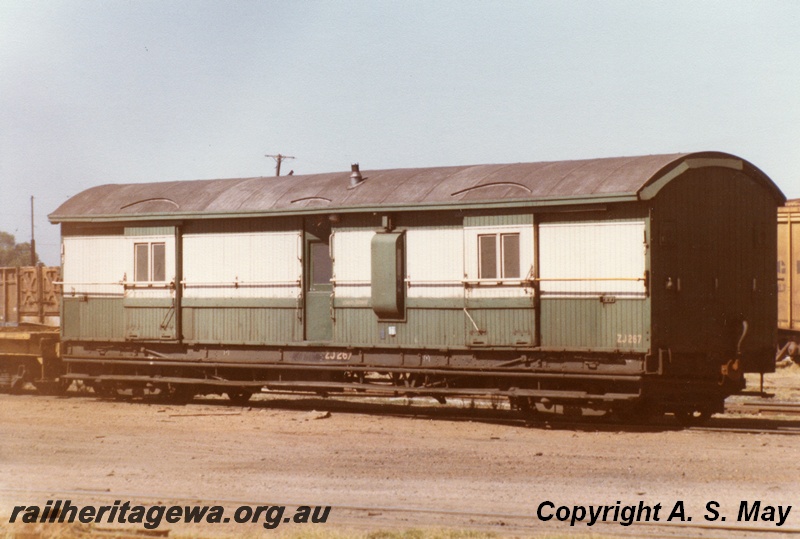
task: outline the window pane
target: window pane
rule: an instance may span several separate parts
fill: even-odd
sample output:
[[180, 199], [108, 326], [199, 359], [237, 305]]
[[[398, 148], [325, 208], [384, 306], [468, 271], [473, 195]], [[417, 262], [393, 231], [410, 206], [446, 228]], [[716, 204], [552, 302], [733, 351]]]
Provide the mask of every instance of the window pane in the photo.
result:
[[329, 248], [327, 244], [321, 243], [313, 243], [310, 245], [311, 251], [312, 275], [312, 284], [321, 284], [330, 285], [330, 281], [332, 277], [332, 261], [330, 257]]
[[152, 256], [153, 264], [152, 281], [162, 282], [166, 280], [165, 247], [165, 243], [154, 243], [152, 246]]
[[134, 244], [134, 281], [148, 281], [149, 258], [148, 255], [148, 244]]
[[502, 241], [503, 278], [520, 278], [520, 255], [519, 234], [502, 234]]
[[478, 235], [479, 245], [479, 279], [492, 279], [497, 278], [497, 257], [496, 248], [497, 237], [494, 235]]

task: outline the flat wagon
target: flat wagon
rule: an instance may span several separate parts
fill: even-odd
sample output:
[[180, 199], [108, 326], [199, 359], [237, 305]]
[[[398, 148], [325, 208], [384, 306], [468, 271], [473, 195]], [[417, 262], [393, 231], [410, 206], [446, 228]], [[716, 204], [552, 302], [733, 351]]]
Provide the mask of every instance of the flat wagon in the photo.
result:
[[31, 382], [41, 391], [49, 392], [58, 389], [63, 368], [59, 355], [59, 338], [60, 292], [58, 283], [60, 279], [60, 268], [40, 266], [0, 268], [0, 391], [18, 391]]
[[722, 410], [724, 398], [743, 387], [742, 372], [772, 372], [776, 339], [776, 212], [786, 199], [772, 181], [751, 163], [727, 153], [708, 152], [556, 162], [361, 171], [296, 176], [97, 186], [73, 197], [49, 216], [62, 230], [63, 267], [62, 346], [67, 375], [107, 392], [157, 390], [182, 398], [201, 393], [224, 393], [241, 402], [260, 389], [320, 392], [363, 391], [434, 396], [485, 395], [508, 397], [515, 406], [530, 409], [574, 405], [626, 412], [670, 412], [685, 420]]

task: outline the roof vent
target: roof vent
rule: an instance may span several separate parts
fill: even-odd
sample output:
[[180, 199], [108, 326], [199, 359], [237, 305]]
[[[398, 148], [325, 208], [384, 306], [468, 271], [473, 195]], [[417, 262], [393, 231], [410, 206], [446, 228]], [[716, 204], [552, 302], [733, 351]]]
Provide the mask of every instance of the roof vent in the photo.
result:
[[359, 169], [359, 163], [354, 163], [356, 164], [351, 164], [350, 188], [354, 188], [364, 180]]

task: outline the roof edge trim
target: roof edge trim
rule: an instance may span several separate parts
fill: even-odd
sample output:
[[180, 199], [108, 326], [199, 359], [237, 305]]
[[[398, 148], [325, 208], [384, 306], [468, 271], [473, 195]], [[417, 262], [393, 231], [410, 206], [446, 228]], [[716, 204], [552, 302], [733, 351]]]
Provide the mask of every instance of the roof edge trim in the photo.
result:
[[727, 168], [740, 171], [744, 171], [744, 162], [742, 159], [730, 157], [732, 158], [688, 158], [682, 161], [679, 165], [649, 184], [640, 191], [639, 196], [640, 200], [649, 200], [655, 197], [662, 188], [679, 176], [692, 169], [711, 167]]

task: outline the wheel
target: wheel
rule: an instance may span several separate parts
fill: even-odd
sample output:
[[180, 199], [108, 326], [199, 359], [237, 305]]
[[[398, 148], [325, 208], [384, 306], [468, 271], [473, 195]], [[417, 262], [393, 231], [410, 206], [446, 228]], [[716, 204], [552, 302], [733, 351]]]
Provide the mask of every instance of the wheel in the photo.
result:
[[19, 372], [11, 377], [9, 393], [14, 394], [18, 394], [22, 393], [25, 388], [26, 384], [31, 380], [24, 367], [20, 366]]
[[40, 394], [54, 396], [64, 396], [71, 384], [71, 380], [61, 378], [56, 380], [51, 380], [44, 382], [39, 382], [35, 383], [36, 387]]
[[654, 422], [664, 414], [659, 408], [647, 403], [638, 402], [633, 404], [625, 405], [621, 405], [611, 410], [612, 416], [622, 423], [637, 425], [646, 425]]
[[509, 397], [511, 409], [518, 411], [522, 417], [533, 418], [537, 413], [536, 403], [532, 397]]
[[115, 383], [111, 382], [92, 382], [91, 386], [93, 390], [98, 396], [98, 397], [107, 399], [111, 398], [118, 399], [120, 395]]
[[702, 425], [708, 421], [712, 414], [707, 410], [700, 410], [688, 411], [685, 410], [673, 412], [677, 420], [681, 425], [686, 427]]
[[228, 391], [226, 394], [232, 404], [242, 406], [248, 403], [253, 394], [251, 391], [243, 390], [239, 390], [237, 391]]
[[192, 401], [196, 393], [195, 392], [192, 386], [185, 384], [170, 384], [163, 390], [164, 394], [164, 397], [170, 402], [174, 404], [187, 404]]

